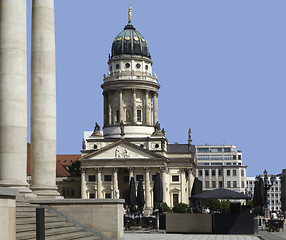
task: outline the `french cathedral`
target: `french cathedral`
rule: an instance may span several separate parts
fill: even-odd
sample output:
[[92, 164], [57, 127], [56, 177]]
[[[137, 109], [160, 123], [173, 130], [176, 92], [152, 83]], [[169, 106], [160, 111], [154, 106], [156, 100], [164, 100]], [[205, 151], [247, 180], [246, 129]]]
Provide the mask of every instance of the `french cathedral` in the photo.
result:
[[153, 206], [153, 182], [156, 172], [160, 172], [163, 186], [163, 201], [171, 207], [180, 202], [188, 203], [195, 174], [196, 164], [195, 147], [192, 143], [190, 130], [186, 144], [172, 144], [168, 142], [164, 128], [161, 128], [158, 117], [158, 92], [160, 88], [156, 74], [151, 71], [153, 63], [148, 48], [146, 39], [134, 28], [131, 22], [131, 8], [129, 8], [129, 22], [120, 33], [114, 39], [108, 61], [109, 68], [108, 75], [104, 77], [102, 85], [104, 101], [104, 124], [101, 131], [100, 126], [96, 123], [94, 131], [83, 139], [80, 162], [82, 171], [81, 180], [81, 194], [83, 199], [100, 198], [123, 198], [128, 203], [129, 178], [134, 177], [135, 183], [142, 179], [145, 193], [145, 213], [151, 213]]

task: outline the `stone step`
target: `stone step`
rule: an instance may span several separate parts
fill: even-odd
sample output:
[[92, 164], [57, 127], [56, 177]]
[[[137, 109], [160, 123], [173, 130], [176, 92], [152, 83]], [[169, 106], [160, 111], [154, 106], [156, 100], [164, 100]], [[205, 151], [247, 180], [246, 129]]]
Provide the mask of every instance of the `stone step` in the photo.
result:
[[[36, 223], [36, 219], [34, 218], [17, 218], [16, 221], [16, 225], [29, 224], [34, 224]], [[64, 218], [54, 217], [46, 217], [45, 220], [46, 223], [57, 222], [65, 222], [65, 219]]]
[[[46, 239], [47, 237], [51, 237], [58, 236], [64, 234], [75, 234], [75, 236], [78, 232], [82, 232], [83, 230], [83, 228], [73, 226], [69, 226], [69, 227], [58, 228], [54, 229], [46, 229], [45, 233]], [[21, 232], [16, 234], [16, 239], [19, 239], [24, 240], [36, 237], [36, 231], [27, 231], [25, 232]]]
[[[74, 226], [74, 224], [63, 221], [64, 222], [55, 222], [45, 223], [45, 229], [60, 228], [65, 227]], [[16, 232], [34, 231], [36, 231], [36, 225], [35, 223], [33, 224], [27, 224], [17, 225], [16, 228]]]
[[[16, 207], [16, 212], [36, 212], [36, 207], [20, 206], [22, 207]], [[45, 209], [45, 212], [47, 212], [47, 209]]]
[[101, 237], [91, 236], [89, 237], [83, 237], [77, 238], [80, 240], [101, 240]]
[[[16, 212], [16, 218], [31, 218], [36, 217], [36, 212]], [[49, 212], [45, 213], [45, 218], [54, 217], [58, 216], [56, 215], [58, 214], [51, 213], [47, 213]]]
[[[59, 234], [61, 235], [51, 236], [46, 236], [46, 240], [65, 240], [80, 239], [84, 237], [93, 237], [92, 233], [90, 232], [81, 231], [79, 232], [73, 233]], [[94, 238], [97, 239], [99, 238]]]

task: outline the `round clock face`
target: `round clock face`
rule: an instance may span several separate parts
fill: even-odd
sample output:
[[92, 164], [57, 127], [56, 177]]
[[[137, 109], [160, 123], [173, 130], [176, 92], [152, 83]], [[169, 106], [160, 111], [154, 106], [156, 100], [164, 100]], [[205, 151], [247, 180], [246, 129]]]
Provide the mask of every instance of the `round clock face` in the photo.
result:
[[136, 65], [137, 66], [135, 67], [139, 69], [141, 66], [138, 62]]
[[125, 66], [127, 68], [129, 68], [130, 67], [130, 63], [126, 63]]
[[118, 64], [116, 64], [116, 69], [119, 69], [120, 65]]

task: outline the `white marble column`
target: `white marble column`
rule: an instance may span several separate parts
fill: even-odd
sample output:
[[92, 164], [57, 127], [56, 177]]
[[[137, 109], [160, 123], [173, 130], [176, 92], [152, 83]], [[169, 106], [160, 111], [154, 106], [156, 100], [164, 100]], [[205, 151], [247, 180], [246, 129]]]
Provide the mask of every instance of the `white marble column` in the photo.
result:
[[151, 209], [152, 205], [151, 207], [151, 199], [150, 184], [150, 169], [149, 167], [145, 167], [145, 191], [146, 203], [146, 207], [147, 209]]
[[108, 117], [108, 96], [106, 92], [101, 93], [103, 94], [104, 100], [104, 126], [107, 126], [108, 124], [108, 120], [109, 122]]
[[159, 93], [155, 92], [153, 98], [153, 124], [155, 125], [158, 121], [158, 94]]
[[0, 186], [5, 187], [11, 187], [19, 189], [20, 193], [26, 193], [31, 192], [26, 181], [27, 155], [27, 44], [26, 21], [26, 0], [0, 0]]
[[31, 40], [32, 44], [31, 49], [31, 181], [31, 188], [38, 197], [51, 198], [59, 196], [56, 184], [56, 80], [55, 57], [55, 34], [54, 11], [54, 0], [32, 0], [32, 36]]
[[145, 124], [147, 125], [151, 124], [149, 122], [149, 116], [148, 101], [149, 92], [147, 89], [145, 92]]
[[133, 178], [134, 176], [134, 167], [130, 167], [128, 168], [129, 172], [129, 182], [132, 176]]
[[133, 113], [132, 117], [133, 115], [132, 119], [132, 122], [135, 123], [137, 122], [137, 114], [136, 99], [136, 90], [134, 89], [132, 89], [132, 103], [133, 101], [132, 106], [132, 115]]
[[122, 90], [119, 90], [119, 122], [123, 121], [123, 111], [124, 113], [123, 104], [123, 95]]
[[111, 99], [111, 94], [109, 91], [108, 98], [108, 125], [111, 126], [112, 124], [112, 114]]
[[86, 178], [86, 168], [82, 168], [81, 171], [81, 198], [83, 199], [87, 199], [87, 193]]
[[180, 169], [181, 177], [181, 202], [184, 203], [188, 203], [186, 195], [186, 178], [185, 169]]
[[167, 202], [167, 179], [166, 174], [167, 176], [167, 168], [165, 167], [161, 167], [162, 179], [163, 196], [163, 202]]
[[114, 199], [116, 195], [116, 191], [118, 190], [118, 168], [114, 168], [112, 169], [113, 171], [113, 197]]
[[97, 168], [97, 197], [98, 199], [102, 199], [103, 198], [102, 189], [103, 191], [102, 186], [102, 181], [101, 174], [102, 170], [101, 168]]
[[193, 185], [194, 179], [193, 172], [192, 168], [188, 168], [188, 197], [192, 196], [191, 195], [191, 193]]

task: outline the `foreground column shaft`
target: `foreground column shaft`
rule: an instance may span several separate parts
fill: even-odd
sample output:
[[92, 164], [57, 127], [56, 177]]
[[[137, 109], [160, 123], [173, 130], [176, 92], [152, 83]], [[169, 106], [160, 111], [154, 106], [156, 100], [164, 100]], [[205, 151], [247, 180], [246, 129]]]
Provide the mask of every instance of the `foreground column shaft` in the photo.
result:
[[31, 145], [31, 150], [32, 182], [31, 189], [40, 197], [49, 197], [58, 196], [56, 184], [56, 85], [55, 62], [55, 37], [54, 14], [54, 0], [33, 0], [32, 4], [32, 35], [31, 58]]
[[26, 19], [26, 0], [1, 0], [0, 3], [0, 186], [18, 188], [20, 193], [31, 192], [26, 181], [27, 149], [27, 64]]

